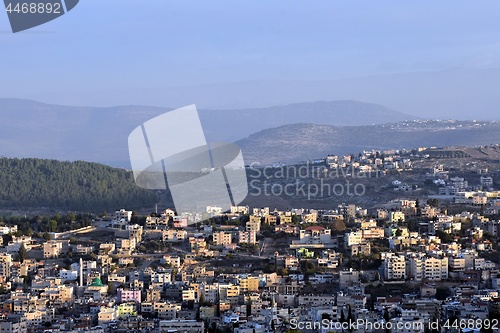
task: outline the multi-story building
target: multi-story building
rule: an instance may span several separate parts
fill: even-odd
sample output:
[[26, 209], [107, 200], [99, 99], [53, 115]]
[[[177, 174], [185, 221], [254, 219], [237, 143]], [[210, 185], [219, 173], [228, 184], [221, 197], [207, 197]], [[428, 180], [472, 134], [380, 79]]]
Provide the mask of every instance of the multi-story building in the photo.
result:
[[371, 246], [369, 242], [361, 242], [363, 243], [353, 245], [350, 247], [351, 253], [352, 256], [361, 255], [365, 255], [367, 256], [371, 254]]
[[27, 331], [27, 325], [24, 316], [18, 315], [11, 315], [6, 318], [0, 322], [0, 329], [2, 333], [26, 333]]
[[68, 253], [70, 248], [69, 240], [52, 240], [48, 241], [43, 244], [44, 258], [49, 258], [58, 257], [59, 255]]
[[480, 182], [482, 186], [486, 187], [490, 187], [493, 186], [493, 178], [490, 176], [481, 176], [480, 178]]
[[128, 211], [124, 209], [120, 209], [120, 210], [115, 212], [115, 216], [114, 219], [118, 221], [120, 221], [122, 220], [126, 222], [130, 222], [132, 217], [133, 212], [132, 211]]
[[486, 221], [480, 225], [480, 228], [484, 230], [483, 231], [490, 233], [491, 235], [496, 237], [500, 236], [500, 221]]
[[107, 323], [115, 321], [118, 319], [118, 312], [116, 307], [108, 307], [102, 306], [99, 311], [98, 316], [98, 323], [101, 325], [107, 324]]
[[191, 251], [196, 251], [201, 249], [205, 249], [207, 245], [206, 242], [205, 238], [202, 236], [196, 235], [193, 237], [189, 237], [189, 242]]
[[277, 224], [278, 216], [269, 214], [264, 216], [264, 221], [266, 224], [275, 225]]
[[246, 276], [239, 279], [239, 281], [240, 291], [244, 293], [252, 291], [258, 291], [259, 287], [259, 278], [257, 277]]
[[292, 221], [292, 216], [291, 214], [289, 215], [281, 215], [279, 216], [279, 220], [280, 224], [285, 224], [292, 223], [293, 219]]
[[7, 253], [0, 253], [0, 277], [7, 279], [11, 276], [12, 256], [11, 254]]
[[161, 320], [159, 323], [159, 330], [162, 332], [177, 332], [204, 333], [204, 321], [188, 320], [182, 320]]
[[250, 244], [255, 244], [257, 243], [257, 239], [256, 232], [254, 231], [240, 231], [239, 234], [239, 243]]
[[249, 206], [231, 206], [231, 214], [249, 214]]
[[346, 246], [351, 246], [359, 244], [361, 244], [363, 240], [363, 232], [360, 230], [356, 230], [358, 231], [352, 231], [344, 235], [344, 241]]
[[252, 210], [254, 216], [264, 216], [270, 213], [270, 211], [269, 207], [264, 207], [262, 208], [253, 208], [253, 212]]
[[164, 241], [169, 242], [181, 242], [187, 239], [188, 235], [186, 230], [178, 229], [171, 229], [163, 231], [162, 236]]
[[153, 305], [153, 311], [158, 314], [158, 318], [168, 320], [172, 320], [176, 318], [177, 318], [177, 313], [181, 310], [181, 306], [180, 304], [176, 304], [164, 302], [154, 302]]
[[275, 232], [277, 233], [281, 232], [289, 234], [298, 234], [299, 230], [299, 227], [295, 225], [287, 224], [279, 224], [281, 225], [276, 225], [274, 228]]
[[135, 250], [136, 246], [136, 239], [134, 238], [127, 238], [123, 239], [119, 239], [116, 241], [117, 245], [117, 247], [121, 252], [126, 253], [130, 252]]
[[349, 286], [358, 284], [360, 280], [360, 272], [356, 270], [351, 269], [349, 270], [344, 270], [339, 272], [339, 287], [341, 290], [345, 289]]
[[240, 287], [236, 285], [230, 284], [219, 284], [218, 289], [219, 287], [219, 299], [222, 301], [228, 301], [232, 304], [237, 304], [240, 293]]
[[250, 219], [246, 224], [246, 231], [254, 231], [257, 233], [259, 233], [261, 228], [261, 218], [260, 216], [252, 215], [251, 214]]
[[188, 224], [188, 218], [184, 216], [177, 216], [173, 217], [173, 227], [176, 228], [186, 228]]
[[152, 284], [159, 284], [164, 285], [162, 284], [170, 283], [172, 280], [172, 272], [169, 270], [165, 271], [159, 272], [151, 272], [150, 275], [150, 279]]
[[141, 290], [139, 289], [130, 289], [118, 288], [117, 291], [117, 299], [119, 303], [126, 302], [135, 301], [133, 302], [141, 303]]
[[461, 271], [465, 270], [466, 266], [466, 262], [465, 258], [454, 257], [450, 257], [449, 260], [449, 267], [451, 271]]
[[17, 233], [18, 229], [17, 225], [13, 225], [15, 226], [0, 226], [0, 235], [5, 235], [10, 233], [14, 234]]
[[217, 303], [218, 295], [218, 286], [213, 284], [209, 284], [203, 283], [199, 286], [200, 296], [203, 296], [204, 300], [213, 304]]
[[182, 301], [194, 301], [197, 297], [196, 292], [194, 288], [190, 288], [182, 290]]
[[399, 211], [391, 211], [389, 215], [389, 222], [391, 223], [404, 222], [405, 220], [405, 215], [403, 212]]
[[408, 257], [408, 277], [417, 280], [424, 280], [437, 281], [446, 280], [448, 277], [448, 257], [438, 258], [432, 257], [428, 257], [424, 255], [417, 254], [413, 254]]
[[404, 255], [397, 255], [393, 253], [386, 253], [383, 266], [384, 270], [384, 278], [387, 280], [403, 280], [407, 278], [406, 269], [406, 263]]
[[146, 219], [145, 223], [145, 227], [148, 229], [167, 229], [170, 221], [170, 216], [158, 217], [147, 216]]
[[130, 238], [134, 238], [136, 243], [138, 243], [142, 241], [143, 227], [137, 224], [132, 224], [134, 225], [128, 225], [127, 224], [126, 229], [129, 233], [128, 237]]
[[170, 255], [166, 254], [168, 255], [164, 255], [162, 259], [160, 260], [164, 263], [171, 266], [171, 267], [178, 268], [181, 266], [181, 259], [179, 256], [175, 255]]
[[331, 237], [331, 229], [326, 229], [320, 226], [311, 226], [303, 230], [300, 230], [299, 235], [299, 240], [292, 241], [291, 248], [330, 248], [334, 246], [334, 243]]
[[220, 231], [218, 232], [214, 232], [213, 235], [213, 243], [218, 246], [221, 245], [228, 245], [232, 243], [232, 235], [230, 232]]
[[383, 238], [384, 236], [384, 228], [374, 226], [376, 227], [371, 227], [363, 229], [362, 230], [362, 238], [365, 239], [374, 239]]
[[206, 206], [206, 213], [207, 213], [213, 216], [217, 215], [221, 215], [222, 213], [222, 207], [216, 206]]

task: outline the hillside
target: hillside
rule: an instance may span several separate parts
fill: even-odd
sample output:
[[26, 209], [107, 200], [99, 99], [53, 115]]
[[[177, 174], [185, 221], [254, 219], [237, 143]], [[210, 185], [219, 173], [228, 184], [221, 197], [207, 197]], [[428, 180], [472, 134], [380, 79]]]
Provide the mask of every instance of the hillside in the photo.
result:
[[492, 144], [500, 142], [500, 122], [450, 121], [409, 121], [396, 124], [387, 124], [367, 126], [335, 126], [308, 124], [300, 124], [288, 125], [262, 131], [238, 142], [243, 152], [246, 164], [256, 162], [266, 165], [276, 162], [293, 163], [310, 159], [323, 158], [330, 154], [350, 154], [373, 149], [399, 149], [403, 148], [412, 149], [422, 146], [430, 147], [461, 146], [471, 146]]
[[[321, 125], [348, 126], [356, 126], [391, 123], [417, 119], [417, 117], [392, 110], [381, 105], [350, 100], [338, 100], [336, 101], [322, 101], [307, 103], [301, 103], [263, 108], [228, 110], [201, 110], [200, 115], [202, 122], [207, 128], [206, 134], [210, 141], [234, 141], [262, 130], [299, 123], [309, 123]], [[225, 132], [220, 133], [221, 126]]]
[[128, 171], [98, 164], [79, 161], [75, 162], [63, 162], [52, 160], [30, 158], [26, 159], [18, 159], [0, 158], [0, 210], [38, 208], [61, 210], [103, 212], [103, 210], [112, 211], [120, 208], [139, 209], [144, 207], [153, 208], [156, 201], [156, 194], [152, 191], [141, 189], [135, 185], [132, 173]]
[[[0, 114], [2, 114], [2, 131], [0, 131], [0, 156], [23, 158], [45, 158], [63, 160], [82, 160], [96, 162], [119, 167], [130, 168], [127, 143], [129, 135], [133, 129], [150, 119], [166, 112], [171, 109], [142, 106], [120, 106], [107, 108], [89, 107], [74, 107], [46, 104], [28, 100], [12, 99], [0, 99]], [[335, 101], [327, 102], [304, 103], [258, 109], [234, 110], [199, 110], [200, 117], [206, 133], [207, 140], [213, 142], [233, 142], [263, 130], [295, 123], [311, 123], [337, 126], [378, 124], [413, 119], [414, 117], [390, 110], [382, 106], [354, 101]]]

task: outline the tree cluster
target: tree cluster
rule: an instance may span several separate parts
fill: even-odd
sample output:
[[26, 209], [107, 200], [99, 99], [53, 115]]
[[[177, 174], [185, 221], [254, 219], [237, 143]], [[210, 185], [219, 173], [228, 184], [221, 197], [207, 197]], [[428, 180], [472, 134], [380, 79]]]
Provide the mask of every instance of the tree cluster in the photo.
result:
[[77, 211], [91, 211], [96, 212], [119, 207], [140, 208], [153, 205], [156, 201], [156, 194], [152, 191], [140, 188], [134, 182], [132, 172], [99, 164], [81, 161], [71, 162], [31, 158], [23, 159], [0, 158], [0, 208], [8, 209], [31, 208], [41, 207]]

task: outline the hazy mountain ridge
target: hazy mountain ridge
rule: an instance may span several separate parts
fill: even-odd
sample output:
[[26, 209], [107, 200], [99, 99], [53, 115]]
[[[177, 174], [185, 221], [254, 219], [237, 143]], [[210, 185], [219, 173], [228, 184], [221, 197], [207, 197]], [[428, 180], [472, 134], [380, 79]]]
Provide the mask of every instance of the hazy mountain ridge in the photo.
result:
[[471, 115], [482, 120], [498, 120], [498, 107], [500, 100], [498, 89], [500, 85], [500, 68], [461, 68], [454, 67], [444, 70], [435, 70], [373, 75], [325, 80], [308, 80], [272, 79], [226, 82], [183, 86], [159, 87], [137, 87], [126, 89], [109, 89], [102, 91], [75, 89], [69, 87], [64, 92], [58, 91], [49, 92], [41, 90], [31, 92], [30, 98], [74, 105], [83, 105], [88, 102], [97, 105], [137, 104], [163, 106], [180, 106], [195, 103], [205, 109], [232, 109], [268, 107], [270, 105], [285, 105], [293, 103], [348, 99], [349, 100], [368, 101], [411, 114], [419, 115], [424, 118], [438, 118], [470, 119]]
[[200, 110], [200, 116], [203, 124], [208, 125], [207, 137], [211, 138], [222, 137], [217, 128], [222, 124], [230, 128], [235, 125], [240, 125], [235, 136], [228, 132], [222, 139], [230, 141], [238, 140], [264, 129], [300, 123], [309, 123], [342, 126], [367, 125], [389, 123], [417, 119], [418, 117], [398, 112], [377, 104], [348, 100], [340, 100], [336, 101], [320, 101], [309, 103], [298, 103], [287, 105], [255, 109], [221, 110]]
[[256, 133], [238, 142], [243, 152], [246, 163], [256, 162], [266, 165], [278, 162], [293, 163], [310, 159], [324, 158], [329, 154], [335, 154], [344, 155], [374, 149], [393, 149], [425, 147], [436, 146], [440, 147], [449, 146], [471, 146], [492, 144], [500, 142], [500, 123], [496, 121], [488, 122], [462, 121], [410, 121], [394, 124], [386, 124], [367, 126], [338, 126], [303, 124], [286, 125]]
[[[0, 99], [0, 111], [3, 116], [0, 134], [0, 155], [10, 157], [30, 157], [66, 160], [83, 160], [123, 167], [129, 167], [127, 142], [130, 132], [142, 123], [172, 109], [143, 106], [121, 106], [104, 108], [51, 105], [28, 100], [10, 99]], [[260, 131], [282, 125], [297, 123], [313, 123], [335, 125], [358, 125], [377, 124], [411, 119], [415, 117], [391, 110], [379, 105], [354, 101], [334, 101], [328, 102], [302, 103], [258, 109], [232, 110], [198, 110], [208, 142], [221, 141], [233, 142]]]

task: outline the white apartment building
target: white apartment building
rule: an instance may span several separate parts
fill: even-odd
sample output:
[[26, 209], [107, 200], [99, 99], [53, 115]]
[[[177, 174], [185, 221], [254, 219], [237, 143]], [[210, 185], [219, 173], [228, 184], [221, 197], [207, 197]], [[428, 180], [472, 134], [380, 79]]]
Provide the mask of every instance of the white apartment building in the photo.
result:
[[166, 254], [168, 255], [164, 255], [161, 261], [166, 264], [170, 265], [170, 266], [175, 268], [179, 268], [181, 264], [181, 258], [178, 256], [174, 255], [170, 255]]
[[102, 325], [108, 323], [112, 321], [116, 321], [118, 318], [118, 313], [116, 307], [106, 307], [102, 306], [98, 314], [98, 321], [99, 325]]
[[398, 255], [391, 253], [387, 253], [385, 257], [383, 266], [384, 270], [384, 278], [387, 280], [403, 280], [407, 278], [406, 269], [406, 261], [404, 255]]
[[119, 220], [117, 221], [123, 220], [130, 223], [132, 215], [132, 211], [128, 211], [124, 209], [120, 209], [120, 210], [115, 212], [115, 220]]
[[371, 227], [362, 229], [362, 235], [363, 239], [374, 239], [383, 238], [384, 236], [384, 228], [374, 226], [376, 227]]
[[164, 284], [170, 283], [172, 280], [172, 275], [171, 271], [167, 271], [165, 272], [152, 272], [150, 276], [151, 276], [151, 283], [155, 283]]
[[414, 254], [408, 258], [408, 277], [414, 279], [418, 281], [423, 280], [437, 281], [446, 280], [448, 277], [448, 258], [446, 257], [441, 258], [429, 257], [422, 255], [418, 254]]
[[249, 214], [249, 206], [231, 206], [231, 214]]
[[363, 240], [363, 234], [361, 230], [357, 230], [359, 231], [354, 231], [347, 233], [346, 233], [344, 237], [346, 246], [349, 246], [361, 244]]
[[270, 212], [270, 211], [269, 207], [264, 207], [262, 208], [253, 208], [253, 215], [260, 216], [264, 216], [269, 214]]
[[171, 229], [163, 231], [162, 236], [163, 234], [163, 240], [167, 242], [181, 242], [187, 239], [188, 235], [186, 230]]
[[331, 248], [335, 245], [334, 241], [331, 237], [331, 229], [326, 229], [320, 226], [310, 226], [304, 230], [300, 230], [299, 235], [299, 240], [293, 240], [290, 246], [293, 249], [302, 248]]
[[159, 328], [161, 332], [174, 332], [181, 333], [185, 332], [194, 333], [204, 333], [204, 321], [188, 320], [161, 320], [159, 323]]
[[206, 213], [213, 215], [218, 215], [222, 214], [222, 207], [214, 206], [206, 206]]
[[257, 242], [257, 239], [256, 232], [254, 231], [240, 231], [239, 234], [239, 243], [254, 244], [258, 243]]

